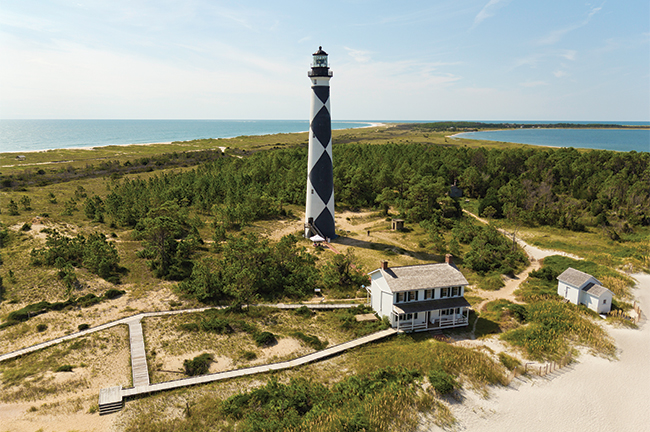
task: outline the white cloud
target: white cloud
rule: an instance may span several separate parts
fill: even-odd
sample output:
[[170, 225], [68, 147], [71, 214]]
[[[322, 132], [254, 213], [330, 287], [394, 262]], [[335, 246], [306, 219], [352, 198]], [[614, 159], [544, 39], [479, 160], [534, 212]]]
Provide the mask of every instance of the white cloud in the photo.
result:
[[577, 51], [573, 50], [565, 50], [561, 55], [561, 57], [571, 61], [574, 61], [576, 57]]
[[348, 55], [349, 55], [356, 61], [362, 63], [368, 62], [371, 59], [369, 51], [357, 50], [347, 47], [343, 47], [348, 51]]
[[580, 22], [567, 26], [563, 28], [554, 30], [549, 33], [544, 37], [538, 40], [538, 45], [550, 45], [554, 44], [558, 42], [567, 34], [582, 27], [586, 26], [594, 15], [602, 9], [602, 5], [601, 7], [592, 8], [587, 15], [586, 19]]
[[558, 71], [553, 72], [553, 75], [557, 78], [559, 78], [567, 76], [569, 74], [565, 71], [561, 70], [556, 70]]
[[490, 0], [476, 16], [475, 15], [474, 24], [475, 26], [479, 24], [486, 19], [491, 17], [495, 15], [497, 10], [507, 5], [511, 0]]

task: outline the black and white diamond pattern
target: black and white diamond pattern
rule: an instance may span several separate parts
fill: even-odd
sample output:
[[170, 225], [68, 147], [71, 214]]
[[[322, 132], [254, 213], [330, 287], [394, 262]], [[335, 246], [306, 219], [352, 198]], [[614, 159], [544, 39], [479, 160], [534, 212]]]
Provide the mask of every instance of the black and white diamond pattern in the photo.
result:
[[331, 129], [331, 120], [329, 104], [329, 84], [312, 86], [311, 113], [309, 144], [307, 191], [306, 220], [312, 219], [313, 223], [323, 236], [331, 238], [335, 237], [334, 206], [333, 173]]

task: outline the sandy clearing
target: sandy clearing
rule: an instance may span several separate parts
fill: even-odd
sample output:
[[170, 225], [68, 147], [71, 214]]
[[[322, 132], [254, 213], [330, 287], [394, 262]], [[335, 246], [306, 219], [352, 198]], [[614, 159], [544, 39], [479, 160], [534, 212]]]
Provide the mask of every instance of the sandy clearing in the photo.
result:
[[[650, 329], [645, 311], [639, 329], [616, 328], [608, 327], [609, 334], [617, 341], [619, 359], [615, 361], [582, 353], [576, 364], [543, 377], [515, 380], [511, 386], [491, 388], [489, 398], [485, 399], [471, 391], [464, 391], [465, 399], [462, 404], [452, 404], [451, 409], [458, 422], [456, 429], [462, 431], [483, 432], [519, 430], [583, 432], [636, 431], [650, 431], [650, 411], [647, 404], [650, 399], [650, 371], [648, 360], [650, 356]], [[637, 284], [636, 296], [642, 306], [650, 304], [650, 274], [634, 274]], [[443, 431], [438, 427], [433, 425], [432, 431]]]

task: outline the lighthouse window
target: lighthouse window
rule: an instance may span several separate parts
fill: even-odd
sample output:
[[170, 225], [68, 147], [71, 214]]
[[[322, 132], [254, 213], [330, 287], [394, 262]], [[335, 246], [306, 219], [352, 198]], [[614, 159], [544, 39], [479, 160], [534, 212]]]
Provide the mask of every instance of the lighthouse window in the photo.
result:
[[314, 190], [312, 188], [311, 190], [311, 194], [314, 194]]
[[317, 82], [318, 81], [314, 80], [314, 84], [317, 84]]

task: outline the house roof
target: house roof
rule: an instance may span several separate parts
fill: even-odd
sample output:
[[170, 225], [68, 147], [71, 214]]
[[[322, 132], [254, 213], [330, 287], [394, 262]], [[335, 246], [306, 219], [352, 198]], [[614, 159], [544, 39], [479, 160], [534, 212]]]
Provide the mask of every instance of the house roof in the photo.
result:
[[469, 307], [470, 305], [468, 301], [463, 297], [450, 297], [452, 298], [447, 298], [435, 300], [401, 303], [393, 306], [397, 313], [415, 313], [436, 310], [460, 307]]
[[[593, 276], [589, 274], [583, 272], [570, 267], [561, 274], [556, 278], [561, 282], [563, 282], [578, 288], [582, 286], [588, 282]], [[594, 278], [599, 285], [601, 282]]]
[[378, 269], [382, 275], [393, 293], [416, 290], [440, 288], [469, 285], [463, 274], [454, 266], [446, 263], [398, 267], [391, 267], [386, 270]]
[[582, 291], [594, 296], [599, 297], [604, 293], [608, 292], [612, 292], [610, 290], [598, 284], [596, 284], [592, 282], [589, 282], [583, 289], [582, 287]]

